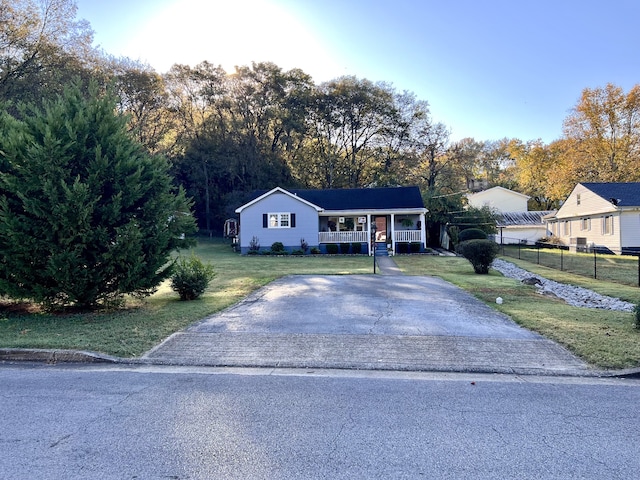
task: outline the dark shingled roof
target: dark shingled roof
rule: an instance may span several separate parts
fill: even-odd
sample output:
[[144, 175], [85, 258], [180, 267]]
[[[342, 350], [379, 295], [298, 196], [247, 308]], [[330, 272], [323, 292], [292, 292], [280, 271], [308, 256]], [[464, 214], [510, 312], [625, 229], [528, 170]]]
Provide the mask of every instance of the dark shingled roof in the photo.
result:
[[615, 200], [613, 203], [618, 206], [640, 206], [640, 182], [620, 183], [605, 183], [587, 182], [581, 184], [588, 189], [606, 200], [610, 201]]
[[[352, 189], [331, 189], [321, 190], [299, 189], [284, 189], [287, 191], [325, 210], [341, 210], [406, 209], [425, 208], [420, 191], [417, 186], [405, 187], [366, 188]], [[251, 201], [268, 192], [266, 191], [255, 192], [251, 197]]]
[[288, 191], [326, 210], [384, 209], [421, 208], [425, 208], [418, 186], [410, 187], [367, 188], [355, 189], [302, 190], [293, 189]]

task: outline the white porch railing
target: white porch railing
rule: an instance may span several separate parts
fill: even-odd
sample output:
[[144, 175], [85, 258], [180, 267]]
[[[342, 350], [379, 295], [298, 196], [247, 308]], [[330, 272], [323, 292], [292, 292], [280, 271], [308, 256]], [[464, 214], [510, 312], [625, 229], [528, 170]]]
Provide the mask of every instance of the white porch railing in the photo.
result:
[[319, 232], [319, 243], [348, 243], [359, 242], [366, 243], [368, 240], [368, 232], [364, 231], [339, 231], [337, 232]]
[[421, 230], [397, 230], [393, 233], [395, 233], [395, 242], [422, 242], [421, 235]]

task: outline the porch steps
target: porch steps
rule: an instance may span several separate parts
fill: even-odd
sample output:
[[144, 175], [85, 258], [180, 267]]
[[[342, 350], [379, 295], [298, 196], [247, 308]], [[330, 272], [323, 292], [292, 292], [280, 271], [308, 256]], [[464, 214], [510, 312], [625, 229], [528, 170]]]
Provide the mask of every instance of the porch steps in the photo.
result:
[[386, 243], [376, 242], [375, 247], [375, 255], [378, 256], [388, 256], [387, 245]]

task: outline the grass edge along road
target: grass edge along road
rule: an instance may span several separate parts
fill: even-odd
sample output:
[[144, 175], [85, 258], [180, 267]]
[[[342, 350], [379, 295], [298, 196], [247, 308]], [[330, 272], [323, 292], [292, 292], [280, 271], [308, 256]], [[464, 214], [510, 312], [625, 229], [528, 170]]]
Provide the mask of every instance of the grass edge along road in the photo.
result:
[[[0, 347], [70, 349], [95, 351], [126, 358], [140, 356], [172, 333], [227, 307], [237, 302], [253, 291], [281, 276], [292, 274], [372, 274], [372, 259], [367, 256], [307, 256], [301, 257], [241, 256], [233, 252], [228, 244], [219, 239], [201, 240], [193, 252], [204, 261], [213, 264], [217, 275], [201, 299], [182, 303], [165, 281], [157, 293], [142, 302], [129, 301], [126, 309], [111, 312], [70, 315], [53, 315], [8, 304], [0, 306]], [[489, 275], [476, 275], [468, 261], [463, 258], [415, 255], [393, 257], [407, 275], [434, 275], [459, 286], [512, 318], [521, 325], [560, 343], [593, 365], [602, 368], [626, 368], [640, 365], [640, 331], [633, 328], [633, 314], [571, 307], [559, 299], [540, 296], [535, 289], [491, 271]], [[555, 280], [582, 286], [636, 303], [640, 300], [640, 289], [612, 284], [576, 276], [508, 258], [504, 258], [532, 272]], [[499, 296], [504, 299], [503, 305], [496, 305], [494, 299]]]
[[[439, 277], [464, 289], [494, 308], [506, 314], [523, 327], [539, 333], [561, 344], [594, 366], [613, 369], [640, 366], [640, 330], [633, 328], [633, 313], [574, 307], [560, 299], [539, 294], [535, 287], [522, 284], [517, 280], [504, 277], [493, 269], [488, 275], [475, 275], [468, 261], [459, 257], [394, 257], [400, 268], [408, 275], [430, 274]], [[640, 288], [614, 284], [578, 276], [510, 258], [503, 258], [531, 272], [549, 279], [588, 288], [602, 294], [613, 296], [635, 303], [640, 302]], [[504, 299], [500, 306], [495, 301], [498, 296]]]

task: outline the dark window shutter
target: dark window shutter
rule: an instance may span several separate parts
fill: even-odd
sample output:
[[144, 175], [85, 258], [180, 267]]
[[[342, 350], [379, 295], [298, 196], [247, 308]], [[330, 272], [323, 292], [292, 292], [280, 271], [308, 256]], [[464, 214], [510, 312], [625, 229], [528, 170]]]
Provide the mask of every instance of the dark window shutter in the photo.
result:
[[294, 228], [296, 227], [296, 215], [295, 213], [291, 213], [291, 227]]
[[263, 228], [268, 228], [268, 216], [267, 214], [263, 214]]

